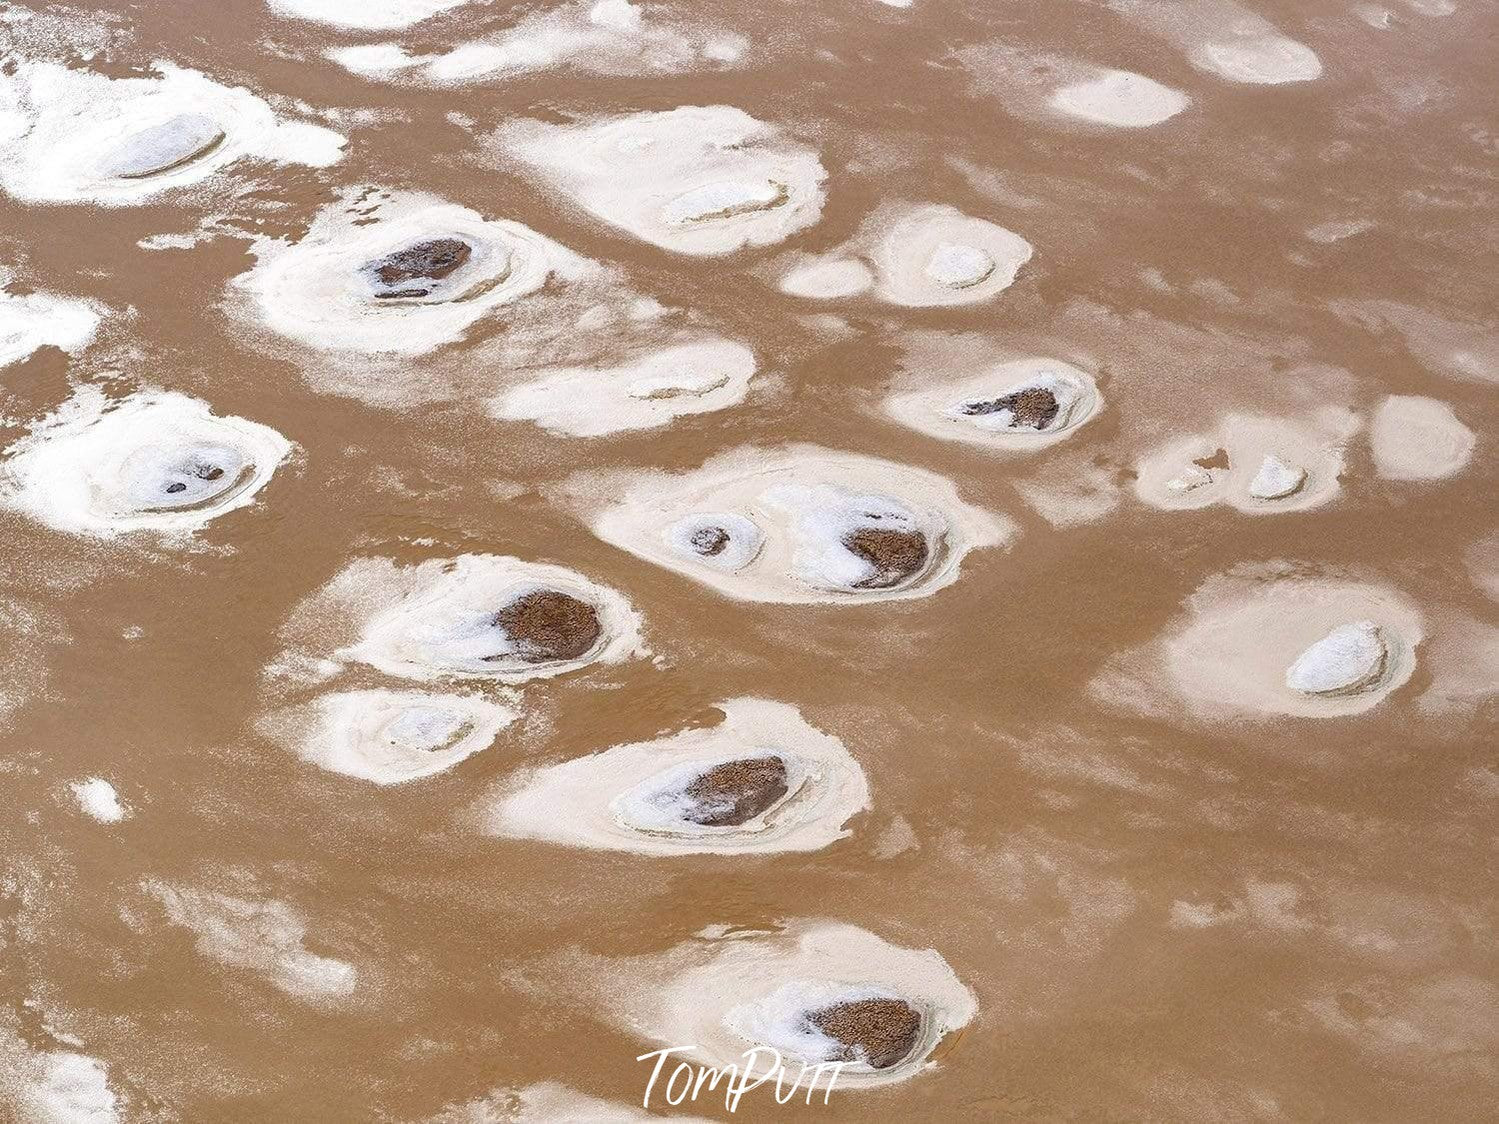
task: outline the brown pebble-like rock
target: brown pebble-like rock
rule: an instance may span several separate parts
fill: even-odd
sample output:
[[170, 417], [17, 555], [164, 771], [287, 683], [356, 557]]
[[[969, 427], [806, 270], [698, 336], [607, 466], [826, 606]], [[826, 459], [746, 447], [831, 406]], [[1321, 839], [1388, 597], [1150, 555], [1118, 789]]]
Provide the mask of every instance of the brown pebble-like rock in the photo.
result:
[[368, 266], [382, 285], [394, 287], [376, 295], [383, 298], [428, 296], [436, 286], [432, 283], [446, 278], [466, 263], [472, 254], [472, 246], [458, 238], [440, 238], [415, 244], [390, 254]]
[[586, 602], [555, 590], [538, 590], [516, 599], [496, 615], [495, 623], [513, 643], [520, 659], [532, 663], [573, 660], [584, 656], [594, 648], [602, 631], [596, 608]]
[[926, 564], [930, 550], [925, 536], [919, 532], [865, 526], [850, 532], [842, 541], [846, 549], [875, 568], [877, 572], [855, 584], [858, 589], [886, 589], [897, 585], [919, 572]]
[[833, 1060], [849, 1062], [863, 1060], [876, 1069], [885, 1069], [904, 1061], [914, 1051], [921, 1029], [921, 1016], [911, 1005], [900, 999], [870, 998], [841, 1003], [811, 1013], [808, 1017], [811, 1024], [843, 1047]]
[[1056, 417], [1060, 409], [1058, 401], [1052, 391], [1041, 387], [1030, 387], [990, 400], [970, 402], [963, 406], [962, 411], [967, 416], [983, 416], [1010, 409], [1013, 419], [1011, 428], [1028, 427], [1039, 431], [1045, 429]]
[[704, 527], [691, 534], [690, 542], [693, 548], [699, 555], [711, 557], [720, 554], [729, 545], [730, 535], [726, 530], [720, 527]]
[[789, 791], [786, 763], [779, 757], [767, 756], [729, 761], [711, 768], [693, 780], [683, 792], [697, 806], [683, 817], [693, 823], [709, 827], [739, 826], [768, 810]]

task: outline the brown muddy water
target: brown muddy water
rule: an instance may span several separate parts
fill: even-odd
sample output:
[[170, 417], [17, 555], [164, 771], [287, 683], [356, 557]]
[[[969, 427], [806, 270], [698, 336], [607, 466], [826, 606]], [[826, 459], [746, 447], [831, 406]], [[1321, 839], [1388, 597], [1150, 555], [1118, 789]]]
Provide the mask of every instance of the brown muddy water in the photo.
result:
[[[683, 1116], [754, 1120], [1483, 1121], [1499, 1101], [1496, 869], [1499, 540], [1494, 524], [1499, 11], [1481, 0], [1131, 0], [1055, 3], [654, 3], [629, 11], [469, 2], [394, 31], [298, 19], [298, 7], [366, 21], [401, 4], [108, 2], [84, 6], [0, 4], [0, 265], [10, 309], [30, 293], [93, 304], [98, 330], [69, 336], [56, 308], [28, 344], [1, 318], [0, 627], [7, 667], [0, 696], [0, 1117], [22, 1121], [585, 1121]], [[491, 808], [538, 771], [721, 720], [718, 703], [770, 699], [845, 746], [869, 788], [812, 846], [677, 853], [577, 844], [584, 807], [555, 806], [544, 838], [492, 828]], [[467, 295], [476, 315], [400, 355], [376, 296], [353, 314], [375, 350], [355, 353], [270, 328], [235, 279], [370, 198], [363, 188], [418, 193], [523, 227], [594, 265], [587, 279]], [[821, 160], [823, 204], [733, 253], [680, 253], [601, 219], [495, 139], [516, 121], [581, 122], [681, 106], [734, 106]], [[811, 484], [805, 446], [917, 469], [949, 534], [887, 530], [874, 577], [831, 592], [801, 572], [722, 577], [699, 560], [664, 564], [656, 525], [630, 550], [591, 524], [648, 472], [793, 462], [786, 479]], [[670, 1107], [638, 1057], [694, 1025], [722, 1034], [735, 987], [700, 969], [726, 946], [748, 948], [757, 996], [804, 978], [772, 955], [811, 925], [833, 927], [824, 984], [875, 979], [890, 991], [809, 1009], [802, 1034], [896, 1012], [868, 1045], [886, 1063], [931, 1031], [893, 1080], [778, 1106], [769, 1085], [748, 1092], [731, 1118], [720, 1092]], [[585, 436], [493, 414], [489, 400], [543, 370], [608, 368], [695, 334], [751, 348], [757, 368], [742, 399], [647, 428]], [[473, 666], [359, 643], [419, 564], [467, 553], [565, 567], [586, 584], [537, 595], [520, 655]], [[299, 756], [320, 697], [351, 690], [448, 692], [503, 708], [470, 756], [399, 784], [380, 785]], [[929, 203], [1001, 226], [1033, 247], [1011, 285], [902, 301], [896, 282], [825, 301], [780, 291], [779, 278], [811, 258], [876, 261], [906, 209]], [[117, 401], [167, 391], [282, 434], [292, 449], [237, 468], [220, 435], [170, 465], [209, 507], [142, 500], [117, 452], [161, 424], [141, 416], [54, 459], [32, 457], [64, 403]], [[1058, 359], [1097, 382], [1097, 411], [1057, 441], [944, 440], [898, 420], [881, 403], [1030, 356]], [[270, 113], [348, 138], [277, 135], [183, 89], [172, 113], [205, 112], [180, 168], [123, 166], [73, 192], [134, 119], [96, 129], [112, 93], [162, 62], [253, 93]], [[522, 65], [446, 84], [417, 69], [357, 74], [324, 52], [383, 42], [433, 57], [521, 25], [541, 28]], [[1152, 126], [1093, 124], [1054, 108], [1052, 92], [1112, 68], [1143, 74], [1191, 100]], [[1381, 631], [1369, 674], [1326, 694], [1290, 691], [1285, 670], [1318, 636], [1370, 619]], [[762, 786], [695, 812], [698, 829], [733, 833], [792, 782], [765, 756], [697, 779], [692, 795], [745, 773]], [[957, 981], [912, 1030], [907, 960], [880, 977], [884, 947], [918, 951]], [[381, 283], [439, 286], [476, 265], [444, 246], [387, 266]], [[338, 287], [281, 280], [282, 320], [317, 321]], [[1212, 481], [1150, 491], [1152, 457], [1199, 437], [1177, 460]], [[1266, 499], [1247, 482], [1270, 449], [1304, 479]], [[859, 460], [866, 491], [901, 500], [904, 476]], [[1436, 399], [1424, 429], [1384, 400]], [[618, 593], [618, 612], [581, 608], [598, 586]], [[599, 316], [650, 298], [665, 314]], [[629, 837], [603, 810], [591, 832]]]

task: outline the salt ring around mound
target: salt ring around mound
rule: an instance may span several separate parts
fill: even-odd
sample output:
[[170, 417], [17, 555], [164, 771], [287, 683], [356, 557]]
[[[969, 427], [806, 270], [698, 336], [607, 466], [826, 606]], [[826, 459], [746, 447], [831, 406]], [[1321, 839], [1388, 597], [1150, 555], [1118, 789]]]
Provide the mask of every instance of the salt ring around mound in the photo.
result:
[[225, 132], [214, 118], [198, 113], [180, 113], [161, 122], [136, 131], [121, 141], [101, 160], [100, 171], [105, 176], [123, 179], [140, 179], [173, 171], [209, 154], [225, 140]]
[[432, 560], [402, 573], [385, 601], [363, 624], [360, 640], [340, 654], [402, 678], [429, 679], [447, 676], [515, 682], [564, 674], [601, 661], [612, 662], [638, 651], [640, 618], [621, 594], [564, 567], [492, 555], [464, 555], [452, 560]]
[[303, 759], [326, 770], [384, 786], [404, 783], [442, 773], [491, 745], [500, 731], [518, 718], [518, 712], [475, 696], [407, 690], [374, 689], [330, 693], [308, 704], [275, 713], [260, 722], [261, 731], [292, 749]]
[[935, 950], [901, 949], [856, 926], [822, 921], [801, 921], [779, 933], [727, 938], [702, 950], [682, 953], [698, 960], [640, 998], [634, 1024], [662, 1043], [696, 1045], [685, 1056], [705, 1066], [744, 1065], [744, 1052], [758, 1045], [775, 1048], [793, 1075], [800, 1066], [842, 1061], [835, 1086], [846, 1091], [905, 1081], [931, 1065], [931, 1054], [945, 1037], [970, 1022], [977, 1008], [974, 997]]
[[761, 699], [740, 698], [717, 704], [725, 718], [716, 726], [686, 730], [649, 741], [616, 746], [593, 755], [523, 774], [483, 814], [485, 830], [491, 834], [543, 840], [564, 845], [656, 855], [761, 853], [817, 850], [847, 835], [844, 822], [869, 806], [869, 788], [862, 769], [839, 740], [808, 725], [793, 706]]
[[755, 601], [833, 603], [927, 596], [955, 580], [963, 557], [972, 549], [1007, 542], [1016, 531], [1013, 522], [963, 503], [949, 480], [923, 470], [860, 456], [801, 447], [790, 451], [739, 450], [678, 478], [646, 473], [624, 487], [624, 494], [593, 520], [594, 532], [608, 542], [709, 585], [728, 596]]
[[1190, 60], [1194, 65], [1229, 80], [1242, 83], [1276, 85], [1314, 80], [1321, 76], [1323, 70], [1321, 61], [1313, 50], [1305, 45], [1274, 33], [1221, 42], [1208, 42], [1191, 53]]
[[215, 416], [203, 402], [173, 393], [142, 393], [112, 404], [95, 391], [82, 391], [58, 415], [38, 425], [31, 436], [11, 448], [6, 470], [10, 503], [53, 528], [103, 538], [134, 531], [190, 531], [227, 512], [248, 504], [292, 448], [276, 430], [240, 418]]
[[1192, 100], [1185, 94], [1138, 73], [1119, 70], [1109, 70], [1096, 77], [1068, 84], [1055, 90], [1048, 101], [1052, 108], [1071, 117], [1092, 123], [1122, 128], [1150, 127], [1176, 116], [1190, 106]]
[[1073, 365], [1054, 359], [1028, 358], [999, 364], [977, 375], [889, 396], [884, 403], [885, 411], [898, 422], [930, 436], [998, 449], [1026, 450], [1046, 447], [1066, 438], [1097, 415], [1105, 403], [1092, 376]]
[[884, 231], [869, 253], [876, 275], [876, 291], [882, 299], [907, 307], [961, 305], [989, 299], [1012, 284], [1021, 268], [1032, 257], [1032, 246], [1020, 236], [993, 223], [968, 216], [950, 206], [926, 205], [910, 209]]

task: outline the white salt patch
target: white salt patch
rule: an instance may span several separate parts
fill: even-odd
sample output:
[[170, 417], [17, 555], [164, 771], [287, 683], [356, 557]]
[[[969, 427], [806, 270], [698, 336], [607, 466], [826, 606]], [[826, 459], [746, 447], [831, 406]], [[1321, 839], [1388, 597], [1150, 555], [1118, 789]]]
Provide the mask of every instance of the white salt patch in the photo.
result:
[[[552, 278], [569, 283], [593, 271], [590, 263], [516, 221], [486, 219], [472, 210], [420, 193], [395, 193], [382, 198], [373, 216], [360, 190], [321, 211], [308, 233], [294, 244], [265, 238], [251, 246], [258, 263], [231, 283], [231, 309], [283, 336], [325, 351], [416, 356], [461, 339], [470, 326], [494, 310], [515, 303], [539, 291]], [[438, 279], [412, 277], [406, 284], [381, 282], [378, 270], [391, 256], [436, 242], [464, 244], [468, 258]]]
[[[583, 503], [605, 508], [590, 519], [599, 537], [640, 557], [693, 578], [733, 598], [752, 601], [843, 603], [927, 596], [957, 580], [961, 562], [970, 550], [1009, 542], [1018, 532], [1012, 520], [965, 504], [950, 480], [931, 472], [874, 458], [802, 446], [778, 451], [747, 448], [722, 455], [694, 471], [676, 476], [658, 473], [616, 474], [574, 478]], [[885, 573], [842, 541], [856, 531], [887, 531], [924, 548], [924, 557], [906, 554], [916, 565], [908, 572]], [[696, 547], [686, 529], [724, 528], [732, 542], [746, 540], [745, 522], [760, 536], [747, 561], [733, 567]], [[714, 523], [710, 513], [729, 513], [744, 523]]]
[[140, 392], [120, 401], [111, 401], [95, 388], [85, 387], [51, 416], [33, 426], [31, 434], [10, 447], [0, 472], [0, 503], [68, 533], [107, 538], [138, 530], [186, 536], [224, 513], [249, 505], [291, 450], [291, 444], [273, 429], [241, 418], [215, 416], [206, 403], [171, 392]]
[[22, 361], [43, 346], [52, 346], [71, 354], [81, 351], [92, 341], [105, 310], [94, 302], [38, 292], [18, 295], [0, 291], [0, 368]]
[[147, 882], [144, 888], [160, 901], [170, 921], [193, 932], [198, 953], [226, 966], [256, 972], [279, 989], [303, 1001], [314, 1002], [346, 998], [354, 992], [359, 974], [355, 966], [345, 961], [313, 954], [302, 947], [308, 926], [302, 915], [286, 903], [274, 900], [255, 901], [158, 882]]
[[[561, 675], [596, 663], [614, 663], [643, 654], [640, 616], [621, 594], [564, 567], [487, 554], [470, 554], [403, 567], [381, 558], [356, 559], [303, 608], [308, 633], [321, 637], [334, 630], [354, 632], [350, 643], [334, 654], [341, 660], [362, 662], [398, 678], [424, 680], [453, 677], [515, 682]], [[595, 613], [600, 633], [588, 651], [574, 657], [546, 658], [529, 653], [523, 641], [508, 635], [496, 617], [508, 606], [526, 596], [548, 590], [582, 602]]]
[[1278, 499], [1291, 495], [1301, 487], [1307, 476], [1305, 469], [1288, 465], [1272, 454], [1266, 454], [1248, 487], [1248, 495], [1260, 499]]
[[[944, 382], [939, 373], [921, 370], [912, 379], [920, 388], [896, 393], [884, 399], [884, 410], [894, 419], [918, 431], [945, 440], [960, 441], [995, 450], [1029, 450], [1047, 447], [1070, 436], [1102, 410], [1103, 399], [1091, 374], [1060, 360], [1036, 357], [998, 363], [975, 375]], [[1055, 406], [1055, 414], [1043, 423], [1018, 401], [1004, 402], [1026, 392], [1044, 392]]]
[[1306, 230], [1306, 236], [1311, 240], [1325, 245], [1335, 243], [1369, 230], [1375, 225], [1372, 220], [1360, 219], [1358, 220], [1332, 220], [1312, 226]]
[[[846, 820], [869, 807], [869, 790], [863, 771], [841, 741], [810, 726], [793, 706], [761, 699], [741, 698], [718, 703], [724, 721], [712, 727], [686, 730], [649, 741], [615, 746], [593, 755], [518, 775], [482, 812], [485, 830], [491, 834], [543, 840], [570, 846], [658, 855], [761, 853], [818, 850], [847, 835]], [[777, 756], [786, 768], [787, 793], [741, 824], [702, 824], [692, 820], [697, 804], [683, 791], [705, 772], [727, 762]]]
[[20, 1090], [21, 1102], [18, 1106], [21, 1124], [117, 1124], [121, 1120], [119, 1099], [109, 1086], [106, 1068], [98, 1059], [70, 1051], [55, 1051], [38, 1055], [40, 1074]]
[[1235, 0], [1110, 0], [1109, 6], [1149, 32], [1167, 40], [1184, 52], [1189, 62], [1198, 69], [1231, 81], [1256, 84], [1278, 84], [1311, 80], [1320, 76], [1323, 68], [1317, 56], [1308, 46], [1285, 37], [1273, 24]]
[[1231, 41], [1206, 43], [1189, 55], [1189, 61], [1199, 68], [1235, 82], [1254, 84], [1282, 84], [1314, 80], [1322, 75], [1322, 66], [1317, 54], [1305, 45], [1277, 34], [1244, 35]]
[[84, 781], [72, 783], [69, 787], [80, 809], [98, 822], [110, 824], [123, 821], [129, 813], [121, 802], [115, 789], [109, 782], [100, 778], [90, 778]]
[[304, 705], [268, 716], [258, 724], [261, 730], [319, 768], [382, 785], [399, 784], [441, 773], [492, 745], [499, 732], [520, 717], [515, 710], [475, 696], [377, 689], [331, 693]]
[[86, 202], [110, 206], [140, 204], [165, 191], [194, 185], [237, 162], [248, 159], [324, 167], [341, 160], [346, 137], [310, 122], [280, 119], [267, 103], [246, 89], [221, 86], [200, 73], [158, 61], [154, 67], [159, 77], [115, 79], [54, 63], [25, 63], [11, 79], [17, 108], [8, 115], [0, 108], [0, 186], [17, 199], [41, 202]]
[[711, 339], [663, 349], [611, 368], [571, 368], [548, 371], [535, 380], [510, 389], [489, 403], [490, 414], [499, 418], [531, 421], [552, 432], [588, 437], [663, 426], [678, 417], [723, 409], [743, 401], [756, 368], [755, 356], [747, 347], [729, 340]]
[[267, 0], [268, 6], [279, 15], [350, 29], [369, 30], [390, 30], [407, 28], [441, 13], [465, 4], [469, 0]]
[[891, 303], [912, 307], [970, 304], [989, 299], [1009, 286], [1032, 255], [1031, 244], [1012, 232], [944, 205], [923, 205], [906, 210], [887, 227], [884, 236], [871, 248], [871, 260], [876, 272], [878, 294]]
[[1179, 114], [1191, 104], [1191, 99], [1185, 94], [1140, 74], [1119, 70], [1110, 70], [1097, 77], [1063, 86], [1054, 92], [1049, 103], [1059, 111], [1086, 121], [1123, 128], [1138, 128], [1156, 125]]
[[1385, 398], [1373, 414], [1370, 441], [1376, 469], [1386, 479], [1415, 481], [1445, 479], [1461, 472], [1471, 458], [1476, 445], [1475, 433], [1461, 422], [1449, 404], [1427, 397], [1394, 395]]
[[699, 512], [678, 520], [664, 529], [662, 537], [668, 549], [676, 554], [698, 558], [703, 564], [731, 572], [741, 570], [757, 557], [764, 543], [764, 535], [759, 526], [747, 517], [732, 512]]
[[879, 1070], [860, 1060], [844, 1065], [835, 1088], [849, 1090], [901, 1082], [928, 1066], [931, 1053], [946, 1036], [969, 1023], [978, 1010], [975, 997], [936, 951], [895, 947], [864, 929], [840, 923], [808, 920], [790, 923], [781, 932], [692, 942], [652, 961], [631, 961], [625, 966], [631, 986], [618, 995], [616, 1016], [661, 1045], [695, 1047], [680, 1057], [705, 1065], [743, 1064], [743, 1052], [756, 1044], [781, 1048], [792, 1076], [803, 1062], [811, 1065], [827, 1057], [831, 1042], [807, 1022], [808, 1016], [837, 1003], [872, 997], [900, 998], [917, 1012], [921, 1022], [909, 1057]]
[[1368, 620], [1338, 626], [1301, 653], [1285, 672], [1285, 684], [1290, 689], [1311, 695], [1335, 695], [1363, 689], [1375, 681], [1382, 673], [1387, 656], [1387, 650], [1377, 623]]
[[858, 260], [843, 260], [815, 261], [793, 269], [783, 275], [779, 282], [780, 290], [789, 295], [814, 299], [836, 299], [860, 294], [869, 290], [874, 284], [874, 275], [868, 265]]
[[528, 165], [543, 181], [566, 194], [587, 212], [650, 243], [675, 252], [705, 256], [731, 253], [746, 247], [773, 244], [818, 221], [821, 211], [826, 173], [815, 152], [783, 137], [778, 130], [732, 107], [719, 106], [681, 108], [568, 125], [523, 120], [503, 127], [495, 136], [502, 151]]

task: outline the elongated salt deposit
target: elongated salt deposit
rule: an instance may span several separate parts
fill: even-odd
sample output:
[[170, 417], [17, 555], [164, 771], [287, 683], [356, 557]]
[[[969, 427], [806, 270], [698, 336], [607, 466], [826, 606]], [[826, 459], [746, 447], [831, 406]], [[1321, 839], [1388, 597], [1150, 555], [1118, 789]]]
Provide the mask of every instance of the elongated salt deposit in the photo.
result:
[[1374, 412], [1370, 435], [1370, 444], [1378, 474], [1387, 479], [1413, 481], [1445, 479], [1462, 471], [1472, 457], [1477, 441], [1475, 433], [1460, 421], [1450, 405], [1431, 398], [1416, 396], [1393, 395], [1385, 398]]
[[821, 212], [825, 171], [814, 151], [783, 136], [780, 131], [731, 106], [694, 106], [560, 125], [521, 120], [502, 127], [494, 136], [502, 152], [527, 164], [540, 179], [598, 218], [645, 241], [679, 253], [710, 256], [778, 242], [817, 221]]
[[18, 295], [0, 291], [0, 368], [22, 361], [43, 346], [53, 346], [72, 355], [91, 343], [105, 310], [94, 302], [58, 296], [41, 291]]
[[1051, 106], [1062, 113], [1089, 122], [1123, 128], [1141, 128], [1160, 124], [1185, 110], [1192, 102], [1187, 95], [1141, 74], [1122, 70], [1107, 70], [1098, 75], [1058, 87], [1050, 98]]
[[1011, 520], [966, 504], [948, 479], [923, 470], [873, 458], [806, 447], [783, 450], [742, 449], [720, 457], [685, 475], [644, 474], [574, 481], [582, 499], [595, 494], [606, 509], [591, 517], [594, 531], [605, 540], [740, 600], [843, 603], [927, 596], [957, 579], [961, 562], [970, 550], [1008, 542], [1017, 532]]
[[441, 13], [466, 4], [470, 0], [267, 0], [268, 6], [279, 15], [350, 29], [365, 30], [394, 30], [407, 28]]
[[1235, 0], [1111, 0], [1110, 5], [1141, 27], [1175, 45], [1195, 68], [1229, 81], [1250, 84], [1276, 85], [1314, 80], [1322, 74], [1322, 62], [1311, 48], [1284, 35], [1276, 26]]
[[0, 1077], [0, 1093], [12, 1100], [9, 1107], [18, 1113], [17, 1124], [118, 1124], [123, 1120], [121, 1100], [110, 1086], [106, 1066], [96, 1058], [76, 1052], [60, 1050], [34, 1054], [18, 1067], [22, 1072]]
[[1337, 695], [1365, 689], [1383, 673], [1388, 650], [1379, 627], [1375, 622], [1367, 620], [1338, 626], [1303, 651], [1286, 671], [1285, 684], [1293, 690], [1314, 695]]
[[920, 371], [912, 379], [920, 388], [893, 394], [884, 400], [885, 412], [903, 424], [934, 437], [977, 445], [988, 449], [1022, 451], [1047, 447], [1068, 437], [1098, 414], [1104, 401], [1091, 374], [1060, 360], [1037, 357], [1000, 362], [977, 374], [946, 381], [936, 374]]
[[322, 126], [279, 117], [266, 102], [246, 89], [221, 86], [199, 72], [159, 61], [154, 67], [157, 77], [116, 79], [54, 63], [21, 63], [14, 74], [0, 80], [11, 88], [12, 109], [0, 109], [0, 187], [18, 200], [120, 206], [143, 203], [164, 192], [197, 184], [244, 159], [325, 167], [341, 160], [346, 137]]
[[273, 429], [241, 418], [216, 416], [204, 402], [171, 392], [144, 391], [114, 402], [93, 387], [84, 387], [53, 415], [34, 425], [31, 434], [8, 449], [0, 471], [0, 503], [61, 531], [103, 538], [139, 531], [187, 535], [223, 514], [250, 504], [291, 450], [291, 444]]
[[543, 840], [573, 846], [660, 855], [760, 853], [817, 850], [846, 835], [845, 821], [869, 806], [869, 790], [862, 769], [839, 740], [808, 725], [793, 706], [761, 699], [739, 698], [717, 704], [724, 720], [715, 726], [686, 730], [647, 742], [619, 745], [586, 757], [519, 775], [482, 812], [485, 830], [493, 834]]
[[743, 401], [757, 367], [754, 353], [742, 344], [722, 339], [711, 339], [654, 350], [632, 361], [606, 368], [569, 368], [546, 371], [533, 381], [511, 388], [490, 402], [490, 413], [499, 418], [533, 421], [550, 432], [586, 437], [664, 426], [678, 417], [721, 410]]
[[563, 283], [577, 280], [593, 269], [588, 262], [527, 227], [511, 221], [487, 219], [472, 210], [420, 193], [389, 193], [378, 199], [372, 213], [367, 191], [354, 191], [321, 212], [305, 237], [293, 243], [267, 239], [255, 243], [256, 266], [230, 283], [231, 309], [285, 337], [318, 349], [364, 354], [420, 355], [457, 340], [480, 318], [537, 292], [553, 278]]

